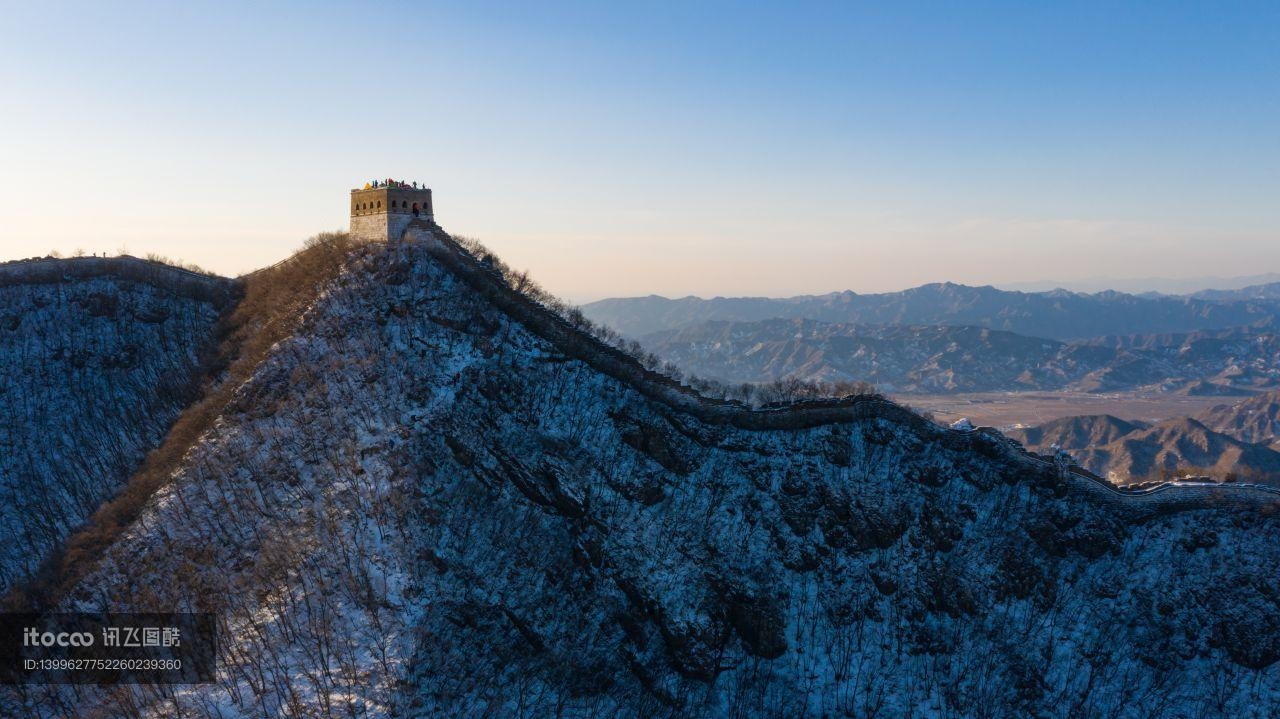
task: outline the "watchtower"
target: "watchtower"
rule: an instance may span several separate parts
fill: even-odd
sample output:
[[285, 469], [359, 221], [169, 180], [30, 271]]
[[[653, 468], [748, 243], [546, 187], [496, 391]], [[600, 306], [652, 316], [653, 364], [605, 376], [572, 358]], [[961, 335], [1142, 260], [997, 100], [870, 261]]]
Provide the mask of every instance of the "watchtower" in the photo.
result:
[[353, 238], [371, 241], [399, 241], [411, 222], [418, 219], [434, 222], [431, 190], [416, 183], [410, 183], [394, 180], [380, 180], [367, 183], [364, 187], [351, 190], [350, 231]]

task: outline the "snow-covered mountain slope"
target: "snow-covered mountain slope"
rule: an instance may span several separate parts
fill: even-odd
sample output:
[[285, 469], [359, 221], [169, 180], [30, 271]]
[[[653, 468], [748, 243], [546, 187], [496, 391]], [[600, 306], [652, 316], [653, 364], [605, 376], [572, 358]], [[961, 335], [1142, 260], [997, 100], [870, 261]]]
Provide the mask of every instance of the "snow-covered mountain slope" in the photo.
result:
[[947, 431], [876, 397], [764, 411], [699, 400], [497, 285], [494, 275], [447, 243], [360, 248], [289, 338], [275, 346], [140, 517], [63, 599], [63, 607], [215, 611], [221, 619], [219, 682], [171, 688], [28, 688], [0, 694], [0, 713], [37, 716], [256, 717], [313, 716], [481, 717], [1272, 716], [1280, 711], [1280, 527], [1274, 495], [1245, 489], [1171, 488], [1131, 498], [1020, 453], [997, 435]]
[[221, 310], [231, 302], [231, 282], [132, 258], [83, 258], [0, 264], [0, 491], [0, 593], [35, 570], [43, 558], [124, 482], [150, 450], [157, 446], [180, 410], [193, 399], [203, 358], [214, 342], [214, 327]]

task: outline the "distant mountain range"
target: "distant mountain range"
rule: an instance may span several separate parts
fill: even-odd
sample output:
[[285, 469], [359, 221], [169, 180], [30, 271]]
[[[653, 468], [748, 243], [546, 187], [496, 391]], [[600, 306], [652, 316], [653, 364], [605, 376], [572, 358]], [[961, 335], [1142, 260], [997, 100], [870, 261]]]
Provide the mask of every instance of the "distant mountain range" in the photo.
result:
[[1194, 418], [1176, 418], [1153, 424], [1105, 415], [1065, 417], [1035, 427], [1009, 430], [1005, 433], [1033, 451], [1050, 454], [1056, 446], [1067, 450], [1080, 465], [1098, 474], [1124, 481], [1156, 479], [1164, 475], [1205, 472], [1219, 479], [1232, 475], [1242, 479], [1260, 479], [1271, 483], [1280, 473], [1280, 390], [1254, 396], [1231, 405], [1219, 405]]
[[1193, 395], [1240, 394], [1280, 386], [1280, 335], [1253, 328], [1107, 337], [1069, 343], [972, 326], [864, 325], [803, 320], [774, 319], [750, 322], [710, 321], [640, 337], [647, 349], [695, 374], [728, 382], [766, 382], [787, 376], [815, 380], [865, 380], [886, 391], [928, 393], [1068, 389], [1092, 392], [1145, 388]]
[[1195, 298], [1221, 302], [1254, 300], [1271, 301], [1280, 300], [1280, 283], [1274, 283], [1259, 284], [1237, 289], [1217, 289], [1203, 290], [1190, 295]]
[[1233, 405], [1222, 405], [1214, 407], [1201, 415], [1199, 419], [1214, 430], [1228, 434], [1245, 441], [1270, 444], [1274, 448], [1280, 451], [1280, 392], [1270, 392], [1246, 399]]
[[1247, 442], [1211, 429], [1200, 421], [1190, 418], [1175, 418], [1152, 425], [1141, 422], [1123, 420], [1109, 415], [1064, 417], [1034, 428], [1007, 431], [1007, 435], [1022, 442], [1028, 449], [1049, 454], [1055, 446], [1069, 451], [1080, 465], [1096, 473], [1122, 482], [1182, 476], [1187, 473], [1204, 473], [1219, 479], [1230, 477], [1251, 480], [1280, 475], [1280, 452], [1261, 444]]
[[1117, 278], [1099, 277], [1074, 280], [1047, 280], [996, 284], [1001, 289], [1028, 292], [1046, 291], [1058, 289], [1089, 293], [1111, 290], [1137, 294], [1189, 295], [1210, 288], [1221, 290], [1233, 290], [1263, 284], [1280, 282], [1280, 273], [1265, 273], [1256, 275], [1229, 277], [1217, 277], [1211, 276], [1184, 278], [1154, 277], [1132, 278]]
[[1084, 294], [1061, 290], [1027, 293], [938, 282], [894, 293], [858, 294], [850, 291], [788, 298], [666, 298], [657, 296], [606, 299], [583, 306], [586, 316], [633, 337], [684, 327], [711, 320], [754, 321], [777, 318], [806, 319], [837, 323], [874, 324], [976, 326], [1065, 341], [1102, 336], [1185, 332], [1272, 323], [1280, 312], [1280, 283], [1235, 291], [1205, 297], [1185, 296], [1139, 296], [1112, 291]]
[[860, 295], [850, 292], [779, 299], [754, 298], [668, 299], [657, 297], [605, 300], [583, 308], [588, 315], [638, 339], [650, 351], [693, 374], [730, 383], [761, 383], [783, 378], [831, 381], [863, 380], [896, 394], [1038, 390], [1096, 392], [1152, 391], [1204, 396], [1246, 397], [1235, 404], [1225, 403], [1196, 418], [1175, 418], [1153, 425], [1104, 415], [1067, 418], [1011, 433], [1031, 450], [1048, 453], [1053, 445], [1069, 450], [1083, 467], [1128, 482], [1192, 473], [1249, 478], [1280, 477], [1280, 332], [1275, 330], [1280, 309], [1280, 283], [1264, 283], [1232, 289], [1204, 290], [1188, 296], [1139, 296], [1110, 291], [1087, 295], [1062, 290], [1028, 293], [942, 283], [895, 293]]

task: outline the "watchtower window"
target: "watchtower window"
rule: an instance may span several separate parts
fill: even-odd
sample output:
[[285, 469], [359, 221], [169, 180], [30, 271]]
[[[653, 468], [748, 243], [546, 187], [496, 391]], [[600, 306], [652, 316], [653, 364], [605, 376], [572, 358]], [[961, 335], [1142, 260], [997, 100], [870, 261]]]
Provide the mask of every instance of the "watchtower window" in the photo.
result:
[[381, 201], [377, 201], [377, 208], [380, 209], [382, 205]]

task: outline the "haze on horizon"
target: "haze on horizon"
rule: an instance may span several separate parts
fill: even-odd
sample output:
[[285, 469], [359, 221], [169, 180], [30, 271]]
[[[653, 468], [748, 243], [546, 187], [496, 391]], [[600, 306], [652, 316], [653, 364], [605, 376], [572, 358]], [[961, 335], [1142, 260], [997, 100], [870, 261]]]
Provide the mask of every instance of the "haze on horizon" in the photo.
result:
[[276, 262], [314, 232], [346, 227], [346, 190], [374, 176], [426, 181], [435, 191], [436, 218], [450, 232], [479, 237], [515, 267], [528, 268], [552, 292], [580, 301], [608, 296], [763, 295], [890, 291], [934, 281], [997, 284], [1135, 277], [1229, 277], [1280, 272], [1280, 4], [1246, 3], [1135, 7], [1111, 3], [1034, 3], [740, 6], [732, 3], [644, 5], [364, 3], [360, 4], [100, 4], [12, 5], [0, 21], [0, 78], [8, 98], [0, 167], [0, 260], [70, 251], [164, 253], [230, 275]]

